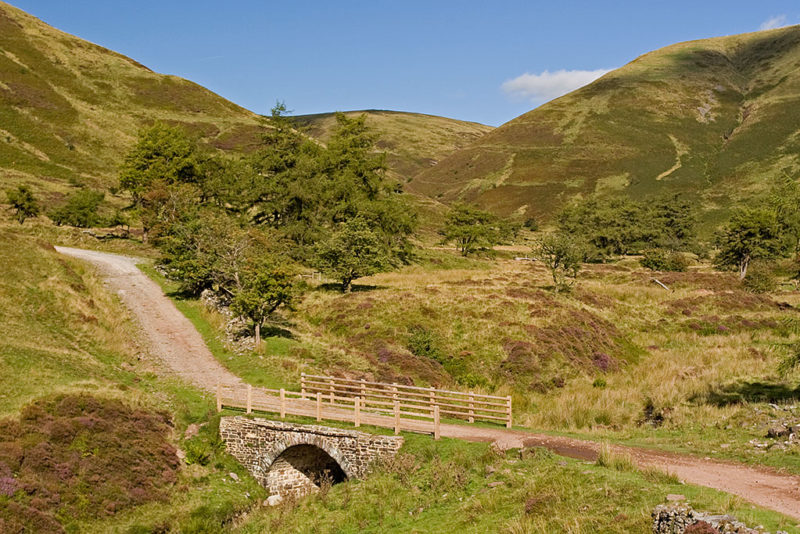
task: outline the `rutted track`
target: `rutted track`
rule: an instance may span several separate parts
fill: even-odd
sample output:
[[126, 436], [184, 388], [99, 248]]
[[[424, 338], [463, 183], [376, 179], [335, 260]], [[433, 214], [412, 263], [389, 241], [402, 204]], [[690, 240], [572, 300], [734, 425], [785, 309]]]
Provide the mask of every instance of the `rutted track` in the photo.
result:
[[[153, 355], [161, 359], [175, 374], [208, 391], [213, 391], [218, 383], [234, 385], [242, 384], [241, 380], [221, 365], [209, 351], [200, 335], [189, 321], [162, 292], [161, 288], [136, 267], [136, 258], [107, 253], [61, 247], [55, 247], [59, 252], [90, 262], [97, 266], [110, 288], [117, 293], [134, 314], [140, 323]], [[716, 489], [739, 496], [761, 507], [771, 509], [800, 520], [800, 476], [784, 475], [769, 469], [752, 467], [639, 448], [613, 446], [612, 451], [631, 455], [637, 465], [658, 468], [676, 475], [686, 482]], [[442, 436], [473, 441], [497, 442], [504, 447], [539, 446], [546, 447], [561, 455], [591, 460], [597, 457], [601, 444], [589, 441], [497, 428], [485, 428], [463, 425], [442, 424], [441, 429]], [[350, 420], [351, 414], [343, 410], [341, 420]], [[386, 426], [393, 427], [393, 418], [387, 417]], [[309, 403], [307, 415], [313, 415], [313, 409]]]

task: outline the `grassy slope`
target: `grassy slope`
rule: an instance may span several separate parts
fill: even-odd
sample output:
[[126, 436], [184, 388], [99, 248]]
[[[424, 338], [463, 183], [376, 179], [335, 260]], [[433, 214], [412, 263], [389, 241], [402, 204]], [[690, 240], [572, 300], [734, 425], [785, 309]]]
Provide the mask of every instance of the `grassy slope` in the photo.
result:
[[[380, 138], [378, 146], [386, 152], [391, 176], [402, 183], [409, 181], [413, 176], [437, 163], [449, 154], [470, 144], [492, 130], [491, 126], [428, 115], [380, 110], [348, 111], [347, 116], [367, 115], [366, 123]], [[299, 125], [306, 127], [308, 134], [323, 141], [327, 140], [336, 124], [335, 116], [331, 113], [295, 117]]]
[[[196, 301], [180, 301], [180, 306], [219, 347], [218, 356], [223, 363], [256, 384], [295, 386], [300, 371], [319, 372], [513, 395], [516, 423], [531, 428], [781, 467], [800, 474], [800, 449], [756, 448], [749, 441], [765, 442], [766, 429], [777, 420], [799, 418], [797, 375], [778, 377], [775, 369], [800, 330], [797, 310], [780, 308], [778, 302], [800, 305], [800, 295], [790, 286], [773, 296], [758, 296], [743, 292], [732, 274], [712, 272], [702, 265], [696, 272], [656, 275], [675, 291], [667, 292], [650, 281], [652, 274], [631, 263], [613, 266], [589, 266], [584, 270], [578, 288], [570, 295], [553, 296], [547, 289], [551, 282], [541, 266], [507, 260], [483, 260], [438, 270], [421, 265], [364, 279], [362, 288], [346, 296], [321, 288], [309, 293], [282, 326], [292, 334], [267, 337], [267, 348], [260, 354], [227, 348], [221, 331], [225, 320]], [[448, 253], [442, 252], [432, 259], [443, 261]]]
[[116, 183], [116, 171], [122, 156], [132, 144], [138, 129], [157, 120], [181, 125], [205, 143], [227, 149], [244, 148], [258, 138], [259, 120], [254, 114], [189, 81], [177, 77], [158, 74], [124, 56], [57, 30], [6, 3], [0, 2], [0, 185], [28, 183], [53, 195], [64, 194], [72, 184], [105, 188]]
[[[73, 524], [77, 530], [148, 531], [157, 528], [199, 532], [238, 531], [292, 531], [312, 529], [326, 533], [335, 525], [339, 531], [450, 531], [454, 528], [532, 533], [544, 528], [575, 531], [648, 532], [648, 512], [669, 493], [685, 493], [698, 508], [731, 512], [750, 522], [791, 529], [793, 525], [771, 513], [751, 509], [739, 500], [711, 491], [680, 485], [668, 477], [634, 471], [621, 462], [621, 470], [563, 460], [541, 452], [518, 460], [516, 456], [498, 457], [488, 452], [485, 444], [470, 444], [444, 440], [436, 444], [426, 436], [409, 435], [403, 462], [386, 468], [366, 481], [334, 487], [327, 494], [273, 509], [258, 507], [265, 493], [227, 457], [214, 451], [214, 417], [209, 415], [210, 402], [194, 390], [155, 376], [154, 363], [138, 351], [127, 314], [80, 263], [61, 258], [46, 245], [5, 225], [0, 233], [0, 254], [6, 274], [0, 293], [7, 314], [1, 327], [0, 359], [3, 395], [0, 399], [0, 413], [8, 417], [35, 398], [61, 392], [89, 392], [100, 397], [120, 398], [137, 406], [168, 411], [176, 422], [175, 444], [187, 451], [195, 445], [213, 452], [210, 464], [184, 466], [169, 501], [148, 504], [99, 520], [82, 520]], [[274, 381], [288, 381], [300, 368], [284, 367], [283, 360], [322, 369], [328, 364], [315, 350], [347, 352], [327, 344], [335, 341], [335, 333], [324, 328], [324, 312], [341, 300], [373, 300], [373, 311], [357, 307], [363, 314], [381, 310], [381, 322], [403, 324], [389, 307], [396, 296], [423, 282], [444, 288], [447, 281], [487, 279], [488, 293], [505, 294], [517, 278], [528, 275], [502, 262], [489, 271], [482, 262], [459, 265], [463, 269], [383, 275], [373, 281], [381, 288], [344, 297], [328, 292], [316, 293], [299, 312], [322, 329], [322, 339], [311, 345], [303, 333], [292, 341], [277, 339], [290, 353], [269, 355], [262, 366], [253, 364], [257, 355], [238, 355], [231, 367], [252, 365], [251, 378], [258, 379], [259, 368]], [[206, 336], [214, 335], [214, 315], [202, 311], [197, 303], [185, 303], [197, 313], [196, 322], [207, 327]], [[188, 423], [210, 421], [199, 437], [188, 441], [180, 437]], [[620, 377], [622, 394], [632, 390], [625, 382], [628, 372], [606, 376], [609, 382]], [[243, 481], [235, 484], [226, 474], [235, 470]], [[644, 285], [634, 292], [645, 291], [650, 299], [659, 296]], [[504, 480], [505, 485], [490, 490], [487, 483]], [[594, 284], [623, 280], [613, 275]], [[306, 349], [305, 356], [291, 352], [292, 347]], [[725, 340], [713, 335], [708, 339], [719, 345]], [[620, 413], [639, 410], [639, 404]], [[579, 376], [573, 383], [585, 384]], [[329, 327], [336, 330], [336, 318]]]
[[800, 106], [800, 25], [783, 29], [675, 44], [645, 55], [589, 85], [516, 118], [414, 178], [408, 189], [448, 201], [464, 198], [505, 214], [518, 211], [546, 217], [572, 198], [596, 192], [637, 197], [684, 191], [700, 197], [709, 219], [732, 202], [751, 197], [765, 189], [770, 179], [785, 175], [794, 176], [798, 169]]
[[[162, 524], [186, 531], [205, 521], [217, 526], [206, 531], [218, 531], [219, 523], [263, 496], [265, 492], [229, 458], [213, 451], [214, 434], [213, 401], [196, 390], [176, 381], [158, 378], [156, 364], [141, 352], [135, 341], [137, 334], [128, 314], [81, 263], [63, 258], [45, 242], [16, 232], [16, 228], [1, 224], [0, 229], [0, 262], [4, 275], [0, 281], [0, 303], [4, 311], [0, 329], [0, 417], [16, 417], [22, 407], [39, 398], [68, 393], [88, 393], [97, 397], [119, 399], [135, 408], [163, 411], [171, 415], [175, 428], [172, 440], [182, 449], [191, 446], [181, 437], [188, 424], [210, 422], [193, 441], [211, 452], [211, 464], [184, 466], [167, 501], [148, 504], [102, 520], [63, 518], [64, 524], [74, 531], [124, 531], [139, 524], [147, 533]], [[234, 486], [226, 474], [231, 471], [239, 472], [244, 481]], [[0, 509], [7, 503], [0, 497]]]

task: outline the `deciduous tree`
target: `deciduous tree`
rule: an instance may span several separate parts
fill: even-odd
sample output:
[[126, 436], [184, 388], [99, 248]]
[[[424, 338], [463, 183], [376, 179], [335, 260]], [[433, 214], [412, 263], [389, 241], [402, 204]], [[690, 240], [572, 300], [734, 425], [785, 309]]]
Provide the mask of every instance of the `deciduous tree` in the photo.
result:
[[25, 185], [19, 185], [16, 189], [8, 190], [6, 193], [8, 201], [15, 213], [16, 218], [19, 224], [23, 224], [26, 219], [38, 216], [40, 209], [38, 202], [29, 187]]

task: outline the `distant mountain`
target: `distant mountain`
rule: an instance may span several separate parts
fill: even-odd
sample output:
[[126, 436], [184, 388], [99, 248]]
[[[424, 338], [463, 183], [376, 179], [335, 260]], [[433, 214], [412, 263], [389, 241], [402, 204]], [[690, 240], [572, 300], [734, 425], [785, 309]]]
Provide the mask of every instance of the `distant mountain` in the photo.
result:
[[708, 220], [722, 214], [728, 205], [764, 192], [771, 180], [783, 176], [800, 177], [800, 25], [789, 28], [681, 43], [651, 52], [606, 75], [591, 84], [514, 119], [414, 177], [408, 189], [445, 201], [469, 200], [502, 214], [516, 213], [548, 217], [571, 199], [595, 193], [643, 198], [681, 191], [695, 196], [705, 209]]
[[[362, 114], [367, 114], [366, 124], [381, 137], [378, 146], [386, 152], [391, 175], [404, 184], [422, 171], [432, 167], [449, 154], [470, 144], [495, 128], [490, 126], [441, 117], [422, 114], [380, 110], [349, 111], [344, 113], [350, 117]], [[327, 140], [336, 123], [334, 113], [294, 116], [299, 126], [303, 126], [308, 134], [323, 141]]]
[[224, 149], [245, 148], [260, 139], [260, 123], [257, 115], [192, 82], [177, 77], [158, 74], [129, 58], [57, 30], [21, 10], [0, 1], [0, 187], [25, 182], [33, 185], [39, 190], [58, 192], [73, 184], [107, 187], [116, 183], [116, 170], [122, 156], [134, 142], [137, 130], [157, 120], [180, 125], [206, 143]]

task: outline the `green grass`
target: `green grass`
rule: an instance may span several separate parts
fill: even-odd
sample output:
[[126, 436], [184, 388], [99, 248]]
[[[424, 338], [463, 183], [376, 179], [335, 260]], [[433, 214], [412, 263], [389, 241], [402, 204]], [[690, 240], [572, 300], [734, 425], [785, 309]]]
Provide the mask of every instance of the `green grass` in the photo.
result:
[[779, 528], [797, 533], [796, 523], [774, 513], [755, 510], [739, 500], [715, 491], [680, 484], [672, 477], [649, 471], [641, 472], [618, 460], [609, 467], [561, 458], [543, 449], [514, 450], [502, 455], [494, 454], [486, 445], [446, 439], [436, 442], [425, 436], [404, 433], [406, 441], [397, 459], [366, 479], [333, 486], [329, 491], [296, 502], [291, 501], [277, 507], [254, 510], [235, 532], [456, 532], [604, 532], [615, 533], [650, 532], [650, 511], [670, 493], [684, 494], [696, 509], [730, 513], [751, 524], [761, 524], [772, 530]]

